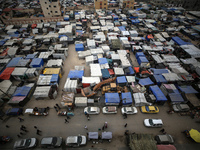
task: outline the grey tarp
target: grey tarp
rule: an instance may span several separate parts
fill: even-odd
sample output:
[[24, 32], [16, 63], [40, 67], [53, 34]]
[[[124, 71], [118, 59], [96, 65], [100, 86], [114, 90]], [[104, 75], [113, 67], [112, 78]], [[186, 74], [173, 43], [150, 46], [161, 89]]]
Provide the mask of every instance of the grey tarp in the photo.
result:
[[91, 139], [98, 139], [98, 132], [88, 132], [88, 138]]
[[112, 139], [112, 132], [102, 132], [102, 139]]

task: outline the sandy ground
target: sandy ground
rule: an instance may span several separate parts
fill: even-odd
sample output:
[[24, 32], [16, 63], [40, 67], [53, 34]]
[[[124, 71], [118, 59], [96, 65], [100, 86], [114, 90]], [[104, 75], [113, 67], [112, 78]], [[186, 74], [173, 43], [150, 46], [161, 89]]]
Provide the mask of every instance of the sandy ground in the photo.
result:
[[[68, 56], [64, 64], [64, 72], [63, 76], [60, 81], [59, 88], [59, 92], [56, 100], [36, 100], [33, 98], [25, 105], [24, 110], [27, 108], [40, 107], [44, 107], [49, 106], [50, 108], [49, 115], [45, 117], [41, 116], [30, 116], [26, 114], [22, 117], [25, 121], [20, 123], [17, 117], [13, 117], [6, 121], [0, 123], [0, 131], [1, 135], [10, 135], [13, 139], [11, 142], [0, 146], [0, 150], [8, 150], [12, 149], [14, 142], [18, 139], [17, 135], [20, 131], [20, 127], [22, 124], [26, 126], [29, 132], [22, 136], [21, 138], [36, 137], [40, 141], [42, 137], [51, 136], [62, 136], [64, 141], [67, 136], [81, 134], [85, 135], [89, 131], [96, 131], [103, 126], [104, 122], [108, 122], [108, 128], [105, 130], [113, 132], [113, 138], [111, 144], [106, 141], [102, 143], [93, 143], [93, 141], [88, 141], [87, 145], [81, 148], [81, 150], [91, 148], [93, 144], [95, 148], [100, 148], [110, 150], [124, 150], [128, 149], [125, 142], [124, 131], [129, 130], [130, 132], [143, 133], [149, 133], [155, 135], [160, 134], [159, 132], [160, 128], [146, 128], [143, 124], [143, 120], [147, 118], [158, 118], [162, 119], [164, 123], [164, 127], [167, 133], [172, 135], [175, 140], [175, 145], [178, 150], [198, 150], [200, 145], [187, 138], [181, 131], [192, 128], [196, 129], [200, 131], [200, 127], [198, 123], [194, 123], [196, 122], [188, 116], [181, 116], [177, 114], [167, 114], [166, 112], [169, 108], [167, 103], [163, 106], [159, 106], [160, 112], [157, 114], [142, 114], [138, 107], [138, 114], [134, 115], [130, 115], [127, 119], [123, 119], [120, 109], [118, 109], [118, 113], [115, 115], [103, 115], [103, 114], [91, 116], [91, 120], [88, 122], [83, 112], [83, 108], [76, 108], [74, 111], [75, 116], [70, 118], [68, 123], [64, 123], [65, 117], [61, 116], [57, 116], [56, 112], [53, 107], [56, 103], [60, 103], [62, 90], [63, 87], [70, 69], [74, 69], [74, 66], [79, 65], [84, 65], [85, 67], [85, 76], [89, 76], [90, 72], [89, 67], [85, 65], [85, 61], [86, 60], [79, 60], [77, 53], [74, 45], [69, 45], [69, 51]], [[36, 135], [36, 131], [33, 126], [37, 126], [42, 132], [42, 136]], [[138, 64], [135, 61], [135, 57], [131, 52], [131, 58], [135, 66]], [[67, 149], [63, 142], [63, 147], [58, 149]], [[86, 124], [88, 126], [88, 130], [83, 129]], [[125, 123], [128, 124], [127, 128], [123, 128]], [[10, 128], [5, 128], [6, 124], [10, 126]], [[36, 149], [40, 149], [39, 144]]]

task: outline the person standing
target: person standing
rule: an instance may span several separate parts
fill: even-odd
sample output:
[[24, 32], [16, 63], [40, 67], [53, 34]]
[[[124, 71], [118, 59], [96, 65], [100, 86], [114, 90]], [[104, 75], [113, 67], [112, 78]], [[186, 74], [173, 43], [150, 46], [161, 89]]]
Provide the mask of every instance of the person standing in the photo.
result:
[[127, 123], [123, 126], [126, 128], [127, 127]]
[[59, 105], [57, 103], [56, 105], [59, 110], [61, 109]]
[[69, 123], [70, 122], [66, 119], [65, 118], [65, 123]]
[[102, 131], [104, 131], [104, 125], [102, 128]]
[[84, 128], [87, 130], [88, 130], [88, 128], [86, 124]]
[[20, 122], [24, 121], [25, 120], [20, 117], [18, 117], [18, 118]]
[[106, 121], [104, 124], [105, 129], [106, 128], [108, 127], [108, 123]]

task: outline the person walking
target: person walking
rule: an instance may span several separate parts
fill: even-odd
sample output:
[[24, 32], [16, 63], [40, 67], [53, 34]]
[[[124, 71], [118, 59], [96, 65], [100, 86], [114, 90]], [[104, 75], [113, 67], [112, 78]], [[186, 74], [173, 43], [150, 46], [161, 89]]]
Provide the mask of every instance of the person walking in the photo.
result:
[[38, 129], [36, 132], [37, 135], [41, 135]]
[[56, 106], [54, 106], [54, 108], [56, 111], [57, 113], [58, 111], [58, 110]]
[[20, 130], [24, 131], [25, 129], [22, 127], [20, 127]]
[[84, 128], [87, 130], [88, 130], [88, 128], [86, 124]]
[[18, 133], [17, 137], [20, 138], [21, 137]]
[[20, 117], [18, 117], [18, 118], [20, 122], [24, 121], [25, 120]]
[[69, 123], [70, 122], [66, 119], [65, 118], [65, 123]]
[[102, 128], [102, 131], [104, 131], [104, 125]]
[[20, 132], [20, 135], [23, 135], [25, 133]]
[[35, 129], [37, 129], [37, 126], [34, 126]]
[[90, 117], [88, 113], [87, 116], [88, 122], [90, 119]]
[[123, 126], [126, 128], [127, 127], [127, 123]]
[[56, 105], [59, 110], [61, 109], [59, 105], [57, 103]]
[[106, 128], [108, 127], [108, 123], [106, 121], [104, 124], [105, 129]]
[[21, 128], [27, 129], [26, 128], [24, 125], [21, 125]]
[[9, 128], [11, 126], [6, 125], [6, 128]]

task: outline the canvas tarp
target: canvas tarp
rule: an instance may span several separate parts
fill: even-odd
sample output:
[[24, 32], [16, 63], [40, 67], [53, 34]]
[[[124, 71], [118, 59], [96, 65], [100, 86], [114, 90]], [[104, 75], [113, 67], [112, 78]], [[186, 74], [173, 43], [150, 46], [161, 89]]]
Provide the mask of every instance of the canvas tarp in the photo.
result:
[[126, 92], [128, 93], [121, 93], [121, 96], [123, 105], [132, 105], [133, 100], [132, 99], [131, 92]]
[[150, 86], [149, 89], [149, 91], [150, 89], [155, 96], [156, 98], [156, 101], [167, 101], [167, 99], [163, 93], [157, 85], [153, 85], [155, 86]]
[[117, 104], [118, 105], [120, 101], [120, 98], [118, 93], [105, 93], [105, 102], [107, 105], [112, 104]]
[[192, 86], [188, 85], [184, 85], [182, 86], [178, 86], [179, 90], [180, 90], [186, 94], [198, 93]]
[[112, 132], [102, 132], [102, 137], [100, 138], [105, 139], [112, 139]]
[[133, 96], [135, 104], [136, 107], [140, 106], [144, 106], [152, 104], [148, 102], [147, 101], [145, 97], [144, 93], [134, 93]]
[[88, 139], [98, 139], [99, 135], [98, 137], [98, 132], [88, 132]]
[[21, 87], [17, 87], [17, 88], [14, 94], [12, 95], [15, 96], [27, 96], [29, 92], [31, 89], [31, 87], [27, 86], [23, 86]]
[[82, 78], [84, 75], [84, 70], [70, 70], [69, 75], [68, 73], [68, 78], [77, 78], [82, 79]]
[[0, 75], [0, 79], [7, 80], [9, 80], [11, 75], [15, 68], [13, 67], [8, 67], [10, 68], [6, 68]]
[[148, 78], [144, 78], [139, 80], [139, 84], [142, 86], [144, 86], [154, 84], [149, 77]]

